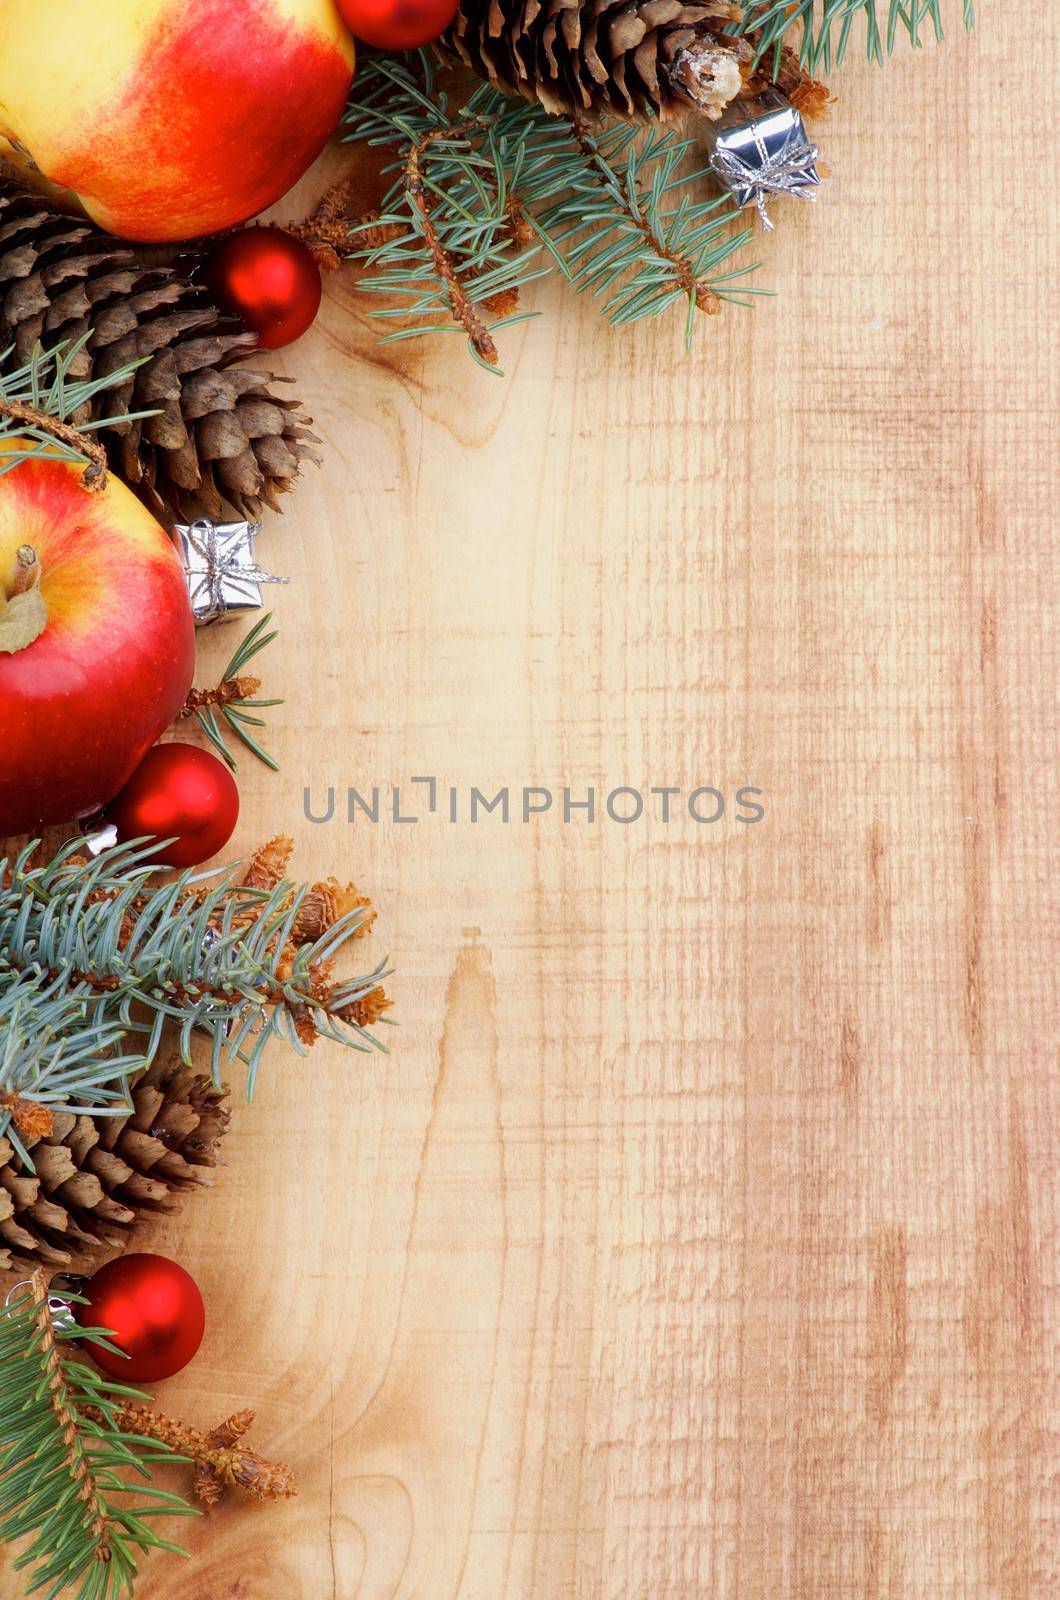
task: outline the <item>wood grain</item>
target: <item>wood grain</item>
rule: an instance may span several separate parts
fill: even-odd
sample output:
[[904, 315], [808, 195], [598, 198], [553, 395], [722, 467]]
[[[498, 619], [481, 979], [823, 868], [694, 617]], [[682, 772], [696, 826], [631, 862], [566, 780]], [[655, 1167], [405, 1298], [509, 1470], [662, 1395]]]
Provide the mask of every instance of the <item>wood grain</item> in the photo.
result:
[[[379, 347], [352, 283], [333, 279], [320, 324], [283, 359], [313, 409], [328, 459], [261, 543], [266, 564], [294, 580], [272, 598], [284, 633], [268, 669], [279, 777], [244, 764], [240, 848], [286, 830], [307, 874], [353, 874], [381, 905], [374, 952], [394, 952], [399, 1029], [389, 1061], [319, 1047], [305, 1066], [274, 1061], [251, 1108], [239, 1105], [218, 1184], [148, 1239], [196, 1272], [210, 1308], [204, 1351], [163, 1397], [203, 1424], [250, 1403], [258, 1447], [295, 1465], [303, 1492], [283, 1508], [228, 1507], [189, 1532], [194, 1562], [153, 1561], [147, 1591], [157, 1600], [1047, 1600], [1060, 1594], [1060, 1223], [1056, 861], [1057, 200], [1050, 143], [1060, 31], [1054, 9], [1022, 0], [984, 17], [980, 33], [875, 71], [849, 66], [823, 137], [833, 178], [816, 208], [787, 205], [761, 246], [774, 299], [705, 323], [689, 360], [676, 323], [607, 335], [590, 309], [547, 287], [540, 320], [505, 335], [506, 379], [480, 374], [454, 341]], [[456, 788], [718, 786], [731, 804], [719, 823], [596, 820], [447, 821], [444, 810], [413, 825], [341, 821], [344, 786], [407, 785], [419, 773]], [[306, 822], [302, 789], [339, 789], [339, 821]], [[741, 783], [763, 790], [763, 822], [738, 826], [730, 799]], [[228, 652], [232, 637], [208, 640], [202, 675]]]

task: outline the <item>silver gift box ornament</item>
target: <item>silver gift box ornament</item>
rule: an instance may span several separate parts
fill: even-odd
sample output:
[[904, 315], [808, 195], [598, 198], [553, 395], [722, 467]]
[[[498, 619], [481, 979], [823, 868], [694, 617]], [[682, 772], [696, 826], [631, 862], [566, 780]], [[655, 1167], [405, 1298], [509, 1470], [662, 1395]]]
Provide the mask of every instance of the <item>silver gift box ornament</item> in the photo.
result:
[[738, 208], [756, 204], [765, 227], [773, 229], [765, 207], [766, 196], [785, 193], [812, 200], [821, 181], [815, 166], [820, 151], [816, 145], [808, 141], [802, 116], [779, 91], [769, 91], [745, 108], [733, 108], [734, 121], [724, 122], [718, 132], [710, 166], [717, 178], [732, 195]]
[[290, 580], [269, 575], [258, 567], [254, 554], [254, 541], [262, 525], [243, 521], [223, 523], [200, 519], [188, 525], [176, 525], [173, 531], [185, 572], [196, 625], [202, 625], [230, 619], [234, 616], [261, 608], [261, 585], [265, 583], [285, 583]]

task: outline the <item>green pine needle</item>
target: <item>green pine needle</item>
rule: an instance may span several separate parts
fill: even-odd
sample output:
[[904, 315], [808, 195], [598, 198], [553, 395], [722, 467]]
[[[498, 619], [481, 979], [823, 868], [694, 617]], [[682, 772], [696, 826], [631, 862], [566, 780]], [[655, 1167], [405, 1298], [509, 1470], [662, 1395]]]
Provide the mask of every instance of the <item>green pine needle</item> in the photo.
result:
[[0, 1135], [8, 1139], [30, 1172], [34, 1165], [13, 1121], [12, 1100], [21, 1099], [59, 1111], [77, 1110], [94, 1116], [120, 1115], [130, 1108], [128, 1081], [146, 1065], [142, 1053], [118, 1053], [126, 1031], [118, 1021], [97, 1016], [83, 995], [68, 992], [60, 976], [44, 984], [35, 972], [12, 975], [10, 982], [0, 981]]
[[128, 1078], [155, 1059], [167, 1025], [175, 1031], [183, 1060], [190, 1064], [192, 1039], [197, 1032], [209, 1040], [213, 1080], [219, 1087], [225, 1065], [243, 1064], [249, 1098], [267, 1047], [277, 1037], [304, 1055], [304, 1028], [362, 1051], [385, 1050], [385, 1045], [347, 1012], [377, 986], [389, 970], [384, 961], [366, 975], [339, 982], [323, 981], [324, 963], [357, 932], [367, 913], [359, 907], [347, 914], [317, 940], [284, 952], [308, 887], [283, 880], [270, 889], [249, 888], [238, 882], [236, 866], [222, 872], [186, 873], [161, 882], [144, 841], [106, 850], [87, 863], [77, 855], [81, 841], [74, 839], [43, 866], [31, 866], [32, 845], [11, 861], [0, 861], [0, 1023], [12, 1018], [0, 1092], [15, 1093], [32, 1082], [32, 1099], [57, 1106], [118, 1105]]
[[677, 302], [686, 304], [689, 340], [697, 310], [714, 310], [723, 299], [746, 304], [731, 271], [718, 270], [751, 240], [750, 229], [731, 229], [736, 213], [700, 168], [689, 169], [695, 143], [658, 127], [619, 123], [590, 131], [573, 118], [553, 116], [539, 106], [480, 84], [465, 101], [450, 101], [430, 57], [420, 52], [402, 58], [370, 56], [363, 64], [344, 120], [347, 139], [396, 149], [396, 158], [386, 170], [394, 177], [378, 217], [354, 226], [352, 258], [363, 262], [362, 290], [397, 301], [371, 314], [412, 323], [386, 336], [390, 341], [453, 328], [464, 330], [473, 356], [489, 370], [496, 370], [495, 331], [533, 313], [512, 312], [516, 297], [533, 281], [558, 269], [576, 291], [595, 295], [608, 319], [616, 325], [658, 315]]
[[[553, 269], [561, 272], [575, 290], [593, 295], [612, 324], [632, 323], [684, 304], [687, 342], [691, 342], [698, 311], [715, 311], [723, 300], [746, 306], [759, 291], [746, 282], [758, 263], [722, 270], [752, 239], [751, 229], [732, 227], [737, 211], [717, 191], [708, 169], [694, 164], [695, 143], [650, 122], [587, 124], [482, 83], [464, 100], [447, 94], [444, 70], [424, 51], [400, 57], [374, 54], [363, 58], [344, 122], [346, 139], [395, 150], [380, 214], [353, 226], [351, 258], [364, 266], [360, 289], [393, 302], [369, 313], [379, 319], [400, 319], [407, 325], [384, 336], [391, 341], [455, 329], [466, 334], [471, 355], [488, 370], [498, 371], [495, 331], [531, 313], [511, 314], [520, 291]], [[882, 61], [901, 32], [917, 47], [929, 36], [942, 37], [942, 0], [744, 0], [743, 14], [730, 31], [753, 35], [756, 57], [780, 59], [781, 45], [798, 34], [800, 60], [810, 72], [840, 64], [855, 31], [863, 27], [869, 59]], [[973, 26], [973, 0], [961, 0], [965, 27]]]
[[[283, 704], [282, 699], [239, 698], [213, 706], [196, 708], [195, 714], [197, 722], [211, 744], [233, 772], [238, 764], [228, 747], [217, 714], [221, 715], [231, 734], [273, 771], [279, 771], [277, 762], [248, 731], [248, 727], [266, 727], [265, 719], [249, 715], [251, 711], [270, 708]], [[255, 625], [237, 647], [222, 676], [222, 683], [239, 677], [248, 663], [276, 638], [278, 630], [266, 631], [272, 619], [272, 613], [266, 613]]]
[[[855, 30], [863, 29], [868, 59], [880, 63], [892, 53], [898, 34], [904, 34], [915, 49], [929, 37], [937, 41], [943, 38], [942, 0], [746, 0], [744, 20], [732, 31], [756, 34], [756, 53], [759, 60], [785, 43], [793, 29], [799, 32], [799, 59], [808, 72], [829, 71], [842, 63]], [[962, 0], [963, 21], [966, 29], [974, 27], [973, 0]]]
[[[615, 123], [595, 131], [575, 129], [586, 167], [585, 179], [576, 190], [545, 211], [537, 221], [557, 246], [562, 267], [575, 288], [600, 297], [606, 318], [617, 325], [657, 316], [679, 301], [687, 305], [686, 343], [692, 342], [696, 309], [709, 310], [725, 299], [744, 304], [740, 287], [716, 270], [752, 239], [751, 230], [730, 231], [734, 213], [726, 199], [713, 195], [704, 202], [692, 202], [687, 186], [709, 179], [707, 168], [686, 172], [683, 165], [697, 143], [649, 126], [646, 132], [629, 123]], [[756, 268], [740, 268], [741, 276]]]
[[13, 347], [0, 354], [0, 476], [33, 457], [87, 464], [90, 458], [73, 440], [57, 438], [44, 427], [17, 414], [20, 404], [62, 424], [73, 424], [83, 434], [157, 414], [157, 410], [146, 410], [85, 421], [79, 420], [98, 393], [123, 383], [149, 356], [127, 363], [104, 376], [85, 381], [72, 375], [81, 354], [93, 334], [90, 329], [73, 342], [63, 341], [47, 351], [37, 342], [28, 363], [9, 369]]
[[132, 1592], [139, 1554], [156, 1548], [185, 1553], [154, 1530], [147, 1519], [197, 1514], [182, 1497], [150, 1485], [150, 1467], [160, 1462], [181, 1460], [162, 1444], [119, 1432], [112, 1420], [116, 1406], [130, 1398], [148, 1401], [149, 1397], [111, 1381], [81, 1359], [76, 1341], [106, 1345], [107, 1330], [83, 1329], [61, 1312], [53, 1321], [42, 1271], [37, 1273], [0, 1307], [0, 1540], [29, 1542], [12, 1563], [14, 1570], [35, 1569], [27, 1592], [52, 1600], [64, 1593], [76, 1600], [116, 1600]]

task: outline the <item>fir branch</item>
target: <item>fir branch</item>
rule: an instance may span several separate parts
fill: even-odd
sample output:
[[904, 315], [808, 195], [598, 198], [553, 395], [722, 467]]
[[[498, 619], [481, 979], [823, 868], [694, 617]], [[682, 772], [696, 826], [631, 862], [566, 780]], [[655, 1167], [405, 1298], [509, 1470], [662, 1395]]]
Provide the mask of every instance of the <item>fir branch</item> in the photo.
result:
[[494, 332], [524, 318], [515, 308], [520, 291], [550, 268], [539, 265], [540, 244], [534, 234], [530, 249], [519, 247], [513, 234], [510, 200], [511, 156], [525, 151], [532, 110], [481, 85], [462, 106], [454, 106], [438, 83], [435, 64], [424, 51], [405, 58], [369, 57], [361, 65], [357, 89], [345, 115], [346, 139], [394, 149], [396, 157], [385, 170], [394, 177], [377, 214], [363, 219], [351, 229], [349, 258], [362, 264], [361, 291], [394, 299], [399, 303], [372, 311], [373, 317], [406, 319], [410, 325], [386, 336], [390, 342], [432, 331], [463, 331], [472, 357], [488, 370], [497, 371]]
[[746, 228], [731, 235], [732, 207], [717, 195], [706, 169], [684, 170], [694, 143], [650, 125], [619, 124], [593, 131], [580, 119], [552, 115], [538, 103], [507, 97], [484, 82], [463, 102], [451, 101], [430, 58], [422, 52], [402, 59], [371, 57], [363, 65], [345, 118], [346, 138], [394, 148], [398, 155], [387, 171], [395, 176], [378, 215], [353, 225], [351, 258], [363, 264], [362, 289], [400, 301], [372, 315], [407, 319], [411, 325], [387, 336], [392, 340], [456, 328], [466, 334], [473, 357], [493, 371], [496, 367], [495, 330], [527, 315], [516, 310], [522, 288], [557, 267], [577, 290], [604, 291], [604, 313], [617, 323], [657, 314], [678, 299], [688, 301], [690, 332], [696, 311], [715, 311], [723, 300], [742, 300], [733, 273], [718, 268], [752, 237]]
[[[0, 1316], [0, 1538], [7, 1542], [29, 1538], [32, 1543], [13, 1561], [14, 1568], [36, 1567], [30, 1591], [44, 1590], [48, 1600], [69, 1589], [80, 1600], [112, 1600], [131, 1591], [137, 1568], [136, 1553], [161, 1548], [184, 1553], [149, 1527], [146, 1517], [195, 1514], [182, 1497], [150, 1486], [150, 1465], [176, 1459], [168, 1444], [123, 1432], [115, 1418], [128, 1399], [147, 1399], [134, 1390], [113, 1383], [79, 1360], [74, 1340], [105, 1344], [104, 1330], [81, 1329], [70, 1317], [53, 1320], [44, 1271], [39, 1268], [27, 1283], [17, 1287]], [[123, 1499], [131, 1494], [142, 1503], [129, 1506]], [[129, 1472], [148, 1482], [128, 1482]]]
[[605, 188], [612, 192], [617, 203], [636, 231], [647, 241], [655, 258], [671, 267], [674, 282], [699, 308], [712, 314], [721, 309], [721, 298], [709, 282], [697, 275], [690, 259], [673, 248], [670, 239], [650, 213], [658, 211], [637, 184], [636, 168], [627, 172], [628, 182], [623, 185], [601, 149], [601, 141], [592, 135], [587, 125], [580, 119], [574, 124], [579, 144], [598, 173]]
[[686, 191], [689, 182], [709, 179], [708, 167], [685, 176], [681, 164], [696, 144], [650, 126], [645, 134], [631, 124], [613, 124], [594, 133], [580, 118], [571, 124], [586, 161], [586, 175], [573, 192], [539, 219], [560, 251], [575, 288], [604, 296], [604, 314], [616, 325], [656, 315], [681, 298], [687, 302], [686, 343], [691, 344], [697, 311], [717, 313], [725, 299], [737, 299], [751, 290], [733, 291], [729, 275], [719, 275], [717, 268], [752, 237], [749, 228], [733, 235], [728, 229], [733, 214], [725, 198], [715, 197], [705, 204], [691, 207], [685, 191], [675, 205], [667, 203], [675, 190]]
[[496, 344], [465, 287], [452, 255], [445, 247], [432, 214], [436, 203], [424, 175], [424, 164], [432, 146], [443, 139], [447, 142], [466, 139], [480, 130], [481, 125], [476, 119], [468, 118], [443, 129], [433, 129], [411, 144], [405, 160], [404, 188], [410, 203], [418, 214], [421, 231], [438, 277], [442, 281], [454, 320], [466, 331], [470, 346], [478, 358], [495, 367], [498, 360]]
[[236, 770], [236, 762], [225, 742], [223, 731], [218, 722], [218, 713], [223, 718], [230, 732], [262, 762], [275, 772], [279, 765], [262, 747], [248, 730], [252, 727], [265, 727], [264, 719], [249, 714], [255, 710], [271, 708], [283, 703], [282, 699], [256, 699], [261, 686], [260, 678], [242, 675], [246, 665], [275, 639], [278, 631], [266, 632], [273, 615], [267, 612], [255, 625], [237, 647], [216, 687], [209, 689], [191, 689], [179, 716], [183, 718], [193, 716], [217, 752], [232, 770]]
[[[312, 888], [282, 879], [266, 888], [240, 882], [236, 867], [221, 873], [186, 873], [160, 884], [144, 843], [104, 850], [91, 862], [77, 854], [77, 840], [69, 842], [44, 866], [32, 867], [30, 846], [11, 863], [0, 862], [0, 997], [38, 985], [35, 1026], [61, 1032], [78, 1048], [101, 1030], [117, 1028], [135, 1039], [139, 1067], [155, 1058], [168, 1025], [177, 1029], [182, 1060], [190, 1064], [192, 1036], [197, 1030], [210, 1038], [212, 1079], [219, 1086], [224, 1063], [244, 1063], [249, 1098], [268, 1043], [280, 1037], [301, 1054], [322, 1035], [363, 1051], [386, 1048], [369, 1030], [390, 1003], [374, 997], [387, 970], [384, 962], [362, 978], [334, 979], [333, 956], [362, 926], [370, 914], [362, 901], [340, 896], [333, 921], [322, 911], [307, 925], [303, 913]], [[71, 1021], [60, 1010], [80, 1002], [83, 1007]]]
[[123, 384], [148, 357], [129, 362], [101, 378], [81, 381], [70, 376], [93, 331], [89, 330], [73, 343], [65, 341], [46, 351], [37, 343], [27, 364], [5, 372], [11, 349], [0, 355], [0, 476], [33, 456], [85, 464], [81, 480], [86, 490], [99, 492], [107, 483], [107, 464], [104, 446], [90, 435], [95, 431], [157, 414], [153, 409], [86, 421], [87, 407], [99, 392]]
[[[799, 29], [799, 61], [808, 72], [827, 71], [842, 63], [856, 26], [864, 27], [867, 58], [880, 64], [892, 53], [899, 31], [905, 34], [914, 48], [920, 47], [928, 30], [937, 42], [943, 38], [942, 0], [745, 0], [745, 16], [733, 31], [753, 34], [757, 60], [781, 49], [788, 34]], [[969, 31], [974, 25], [973, 0], [963, 0], [963, 23]]]

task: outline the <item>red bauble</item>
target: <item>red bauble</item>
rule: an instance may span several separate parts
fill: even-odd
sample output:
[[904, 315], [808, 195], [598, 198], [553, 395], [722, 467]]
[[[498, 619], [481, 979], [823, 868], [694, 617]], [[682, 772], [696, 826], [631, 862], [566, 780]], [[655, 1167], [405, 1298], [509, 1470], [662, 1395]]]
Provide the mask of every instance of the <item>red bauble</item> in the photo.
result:
[[205, 1316], [201, 1294], [191, 1276], [175, 1262], [155, 1254], [135, 1253], [115, 1259], [96, 1271], [82, 1290], [88, 1304], [71, 1304], [75, 1318], [80, 1327], [112, 1329], [111, 1341], [125, 1354], [116, 1354], [91, 1343], [86, 1348], [97, 1365], [116, 1380], [135, 1383], [152, 1382], [171, 1376], [185, 1367], [198, 1350], [203, 1336]]
[[395, 52], [411, 50], [427, 44], [439, 37], [451, 23], [459, 7], [459, 0], [337, 0], [339, 13], [356, 38], [374, 47]]
[[302, 335], [314, 320], [320, 304], [322, 289], [319, 267], [307, 246], [286, 231], [272, 226], [252, 226], [223, 237], [208, 252], [202, 266], [202, 277], [219, 307], [239, 319], [248, 330], [257, 334], [259, 346], [270, 349], [288, 345]]
[[177, 742], [153, 746], [118, 795], [105, 808], [104, 819], [115, 825], [120, 843], [143, 837], [175, 840], [156, 852], [154, 858], [160, 863], [179, 868], [200, 864], [221, 850], [233, 834], [239, 811], [239, 792], [229, 771], [215, 756], [195, 746]]

